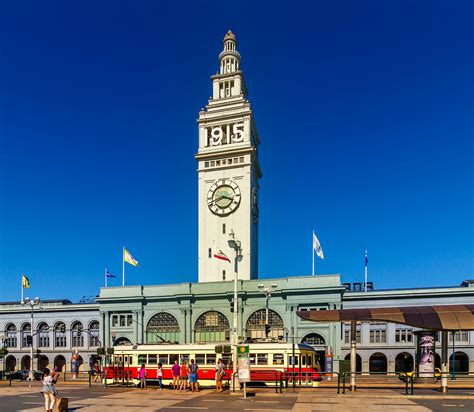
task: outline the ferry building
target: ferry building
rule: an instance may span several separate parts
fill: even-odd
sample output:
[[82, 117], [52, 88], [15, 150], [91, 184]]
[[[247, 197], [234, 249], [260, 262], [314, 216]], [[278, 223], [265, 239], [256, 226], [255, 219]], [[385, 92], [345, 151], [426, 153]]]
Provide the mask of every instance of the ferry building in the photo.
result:
[[[227, 260], [233, 261], [236, 252], [227, 245], [232, 233], [241, 243], [242, 257], [238, 264], [237, 294], [238, 298], [238, 319], [237, 332], [240, 339], [249, 342], [265, 339], [288, 342], [308, 342], [318, 351], [323, 369], [325, 356], [332, 354], [336, 372], [340, 361], [349, 355], [349, 328], [341, 322], [315, 323], [297, 317], [296, 311], [322, 311], [331, 309], [454, 304], [474, 304], [474, 281], [464, 281], [460, 286], [435, 288], [363, 291], [341, 282], [339, 274], [258, 280], [258, 250], [259, 192], [262, 176], [259, 160], [260, 137], [250, 103], [235, 36], [230, 30], [224, 38], [222, 51], [219, 55], [219, 72], [212, 76], [212, 96], [198, 115], [197, 153], [198, 201], [198, 282], [163, 285], [115, 287], [102, 288], [95, 302], [91, 304], [50, 306], [47, 317], [43, 314], [36, 325], [49, 324], [51, 339], [48, 343], [48, 358], [41, 365], [60, 356], [69, 371], [70, 349], [84, 355], [84, 365], [90, 364], [96, 345], [108, 346], [131, 344], [174, 342], [183, 343], [217, 343], [230, 342], [234, 303], [234, 265]], [[414, 327], [378, 322], [361, 322], [357, 328], [358, 361], [357, 369], [363, 371], [394, 371], [413, 362], [415, 354]], [[9, 358], [3, 362], [5, 369], [19, 368], [29, 351], [20, 336], [29, 318], [28, 312], [17, 303], [0, 304], [0, 329], [3, 333], [3, 344], [9, 348]], [[455, 342], [455, 369], [474, 372], [474, 335], [469, 331], [450, 336]], [[56, 344], [57, 325], [70, 310], [74, 310], [74, 319], [68, 314], [63, 347]], [[95, 327], [85, 330], [90, 339], [78, 340], [74, 322]], [[100, 324], [100, 338], [95, 334]]]

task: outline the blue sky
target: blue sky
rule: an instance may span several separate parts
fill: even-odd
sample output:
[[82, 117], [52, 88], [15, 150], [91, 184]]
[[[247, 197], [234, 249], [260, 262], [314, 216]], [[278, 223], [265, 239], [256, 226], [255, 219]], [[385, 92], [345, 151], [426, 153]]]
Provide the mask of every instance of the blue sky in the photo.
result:
[[197, 113], [211, 94], [210, 76], [217, 71], [222, 38], [229, 28], [236, 34], [251, 101], [261, 137], [260, 160], [263, 172], [260, 197], [260, 274], [262, 278], [311, 274], [311, 230], [315, 229], [327, 258], [316, 261], [316, 273], [340, 273], [343, 281], [363, 281], [364, 249], [369, 250], [369, 278], [380, 288], [456, 285], [474, 275], [473, 166], [473, 6], [469, 0], [451, 1], [355, 1], [275, 3], [271, 2], [104, 2], [4, 2], [0, 22], [0, 300], [19, 300], [21, 272], [29, 275], [33, 287], [28, 293], [46, 299], [97, 295], [105, 267], [120, 277], [122, 244], [140, 261], [140, 268], [127, 267], [127, 284], [155, 284], [197, 281], [197, 177], [194, 156], [197, 149]]

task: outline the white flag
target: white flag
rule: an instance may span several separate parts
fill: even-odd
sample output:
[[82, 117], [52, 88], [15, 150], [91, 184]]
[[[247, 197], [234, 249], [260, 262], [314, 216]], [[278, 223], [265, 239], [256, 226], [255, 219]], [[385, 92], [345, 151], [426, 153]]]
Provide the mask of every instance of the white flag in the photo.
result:
[[322, 248], [318, 239], [313, 230], [313, 250], [316, 251], [317, 256], [324, 260], [324, 256]]

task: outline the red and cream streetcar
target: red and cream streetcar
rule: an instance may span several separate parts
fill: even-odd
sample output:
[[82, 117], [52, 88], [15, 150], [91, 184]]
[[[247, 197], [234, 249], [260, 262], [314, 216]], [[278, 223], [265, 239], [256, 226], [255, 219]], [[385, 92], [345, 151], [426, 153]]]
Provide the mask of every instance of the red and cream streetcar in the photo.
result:
[[[161, 345], [122, 345], [114, 347], [114, 353], [110, 358], [110, 363], [107, 367], [107, 381], [124, 382], [128, 381], [134, 384], [139, 384], [138, 373], [141, 365], [145, 364], [147, 371], [147, 380], [157, 380], [157, 366], [160, 361], [163, 366], [163, 384], [168, 386], [172, 381], [172, 374], [171, 367], [176, 360], [189, 362], [192, 358], [199, 365], [198, 378], [200, 385], [207, 386], [215, 384], [215, 369], [217, 360], [221, 358], [225, 366], [227, 379], [232, 379], [232, 354], [229, 350], [231, 345], [192, 344], [188, 345], [159, 344]], [[293, 372], [293, 345], [289, 343], [249, 343], [249, 350], [252, 379], [274, 384], [279, 372]], [[313, 381], [320, 380], [318, 355], [312, 346], [298, 342], [294, 347], [294, 372]], [[219, 347], [223, 349], [224, 353], [220, 353]]]

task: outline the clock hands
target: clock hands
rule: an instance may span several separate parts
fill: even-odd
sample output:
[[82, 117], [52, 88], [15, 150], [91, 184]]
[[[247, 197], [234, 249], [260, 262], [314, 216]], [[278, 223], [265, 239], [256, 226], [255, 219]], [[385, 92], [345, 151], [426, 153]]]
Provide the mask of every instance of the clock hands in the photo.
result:
[[233, 199], [233, 197], [229, 197], [225, 195], [223, 195], [215, 199], [208, 203], [209, 206], [223, 199], [226, 199], [232, 201]]

